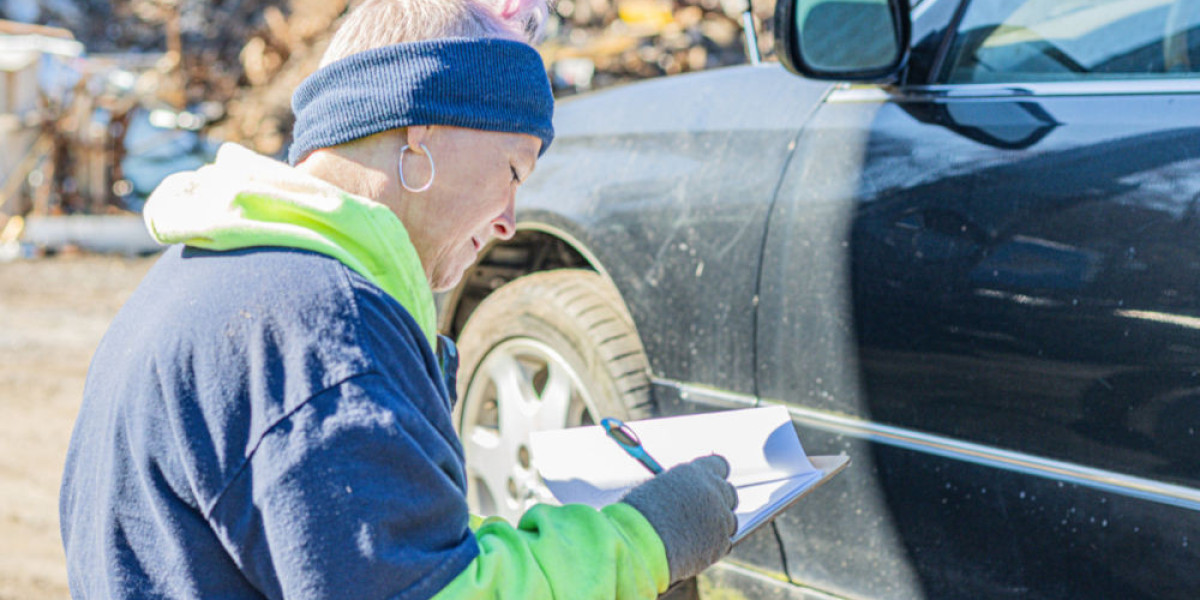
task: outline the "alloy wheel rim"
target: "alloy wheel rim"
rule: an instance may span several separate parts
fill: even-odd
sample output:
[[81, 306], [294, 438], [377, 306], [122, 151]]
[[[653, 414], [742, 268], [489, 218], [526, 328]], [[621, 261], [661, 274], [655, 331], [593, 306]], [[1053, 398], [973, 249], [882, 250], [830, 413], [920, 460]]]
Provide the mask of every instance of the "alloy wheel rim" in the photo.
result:
[[480, 363], [465, 393], [462, 427], [470, 510], [482, 516], [500, 516], [514, 524], [532, 504], [555, 502], [533, 465], [529, 443], [532, 432], [589, 424], [595, 421], [593, 403], [579, 376], [562, 355], [546, 344], [530, 338], [516, 338], [505, 341], [490, 350]]

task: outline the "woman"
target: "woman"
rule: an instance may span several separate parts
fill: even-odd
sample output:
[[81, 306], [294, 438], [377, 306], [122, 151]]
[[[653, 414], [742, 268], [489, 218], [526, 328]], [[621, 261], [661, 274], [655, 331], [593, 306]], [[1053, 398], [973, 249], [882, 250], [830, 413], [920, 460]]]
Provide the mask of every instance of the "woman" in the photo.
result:
[[446, 0], [368, 0], [352, 14], [332, 42], [322, 67], [299, 87], [292, 101], [297, 117], [289, 166], [227, 144], [212, 165], [165, 180], [145, 207], [148, 229], [169, 248], [118, 315], [94, 356], [64, 475], [59, 509], [72, 593], [76, 597], [262, 598], [650, 598], [708, 566], [728, 551], [736, 500], [723, 459], [710, 457], [674, 468], [632, 491], [622, 502], [605, 508], [535, 506], [515, 526], [496, 519], [469, 527], [461, 446], [451, 425], [453, 355], [438, 356], [432, 291], [452, 288], [491, 236], [507, 239], [515, 233], [514, 194], [553, 139], [550, 91], [540, 58], [530, 45], [547, 13], [544, 4], [511, 3], [498, 10], [484, 4]]

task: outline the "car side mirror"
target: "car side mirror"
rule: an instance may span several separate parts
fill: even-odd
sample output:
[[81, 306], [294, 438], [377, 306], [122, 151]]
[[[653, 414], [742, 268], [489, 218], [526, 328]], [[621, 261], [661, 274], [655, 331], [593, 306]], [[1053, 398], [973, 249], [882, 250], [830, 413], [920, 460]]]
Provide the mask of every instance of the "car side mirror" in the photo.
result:
[[808, 78], [836, 80], [884, 80], [896, 75], [906, 64], [911, 44], [910, 8], [908, 0], [778, 0], [775, 17], [777, 53], [784, 65], [789, 71]]

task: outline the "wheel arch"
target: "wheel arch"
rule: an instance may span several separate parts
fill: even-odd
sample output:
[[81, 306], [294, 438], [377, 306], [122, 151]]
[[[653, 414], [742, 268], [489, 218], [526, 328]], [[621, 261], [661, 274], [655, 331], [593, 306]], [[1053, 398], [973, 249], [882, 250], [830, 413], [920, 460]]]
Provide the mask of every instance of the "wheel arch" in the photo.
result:
[[466, 322], [480, 302], [503, 285], [519, 277], [533, 273], [566, 268], [591, 270], [600, 274], [614, 289], [618, 289], [606, 270], [593, 253], [575, 236], [559, 227], [541, 222], [523, 222], [518, 225], [518, 231], [511, 239], [491, 243], [481, 252], [478, 260], [465, 272], [459, 285], [438, 297], [438, 330], [456, 339]]

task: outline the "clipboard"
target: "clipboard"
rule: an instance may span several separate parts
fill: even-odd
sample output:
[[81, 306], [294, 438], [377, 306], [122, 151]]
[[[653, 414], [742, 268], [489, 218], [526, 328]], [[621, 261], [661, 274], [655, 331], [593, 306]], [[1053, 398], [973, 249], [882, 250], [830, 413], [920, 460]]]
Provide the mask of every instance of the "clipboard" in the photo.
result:
[[[641, 440], [643, 448], [666, 468], [714, 453], [724, 456], [731, 468], [729, 479], [738, 491], [739, 505], [735, 511], [739, 526], [731, 541], [736, 544], [838, 474], [848, 466], [850, 458], [845, 455], [807, 457], [784, 406], [755, 408], [626, 422]], [[599, 508], [619, 501], [630, 489], [652, 477], [648, 471], [605, 434], [599, 425], [560, 430], [533, 432], [531, 439], [532, 462], [555, 499], [563, 504], [579, 503]]]
[[[786, 495], [778, 502], [763, 510], [757, 512], [744, 523], [740, 517], [738, 530], [731, 539], [732, 544], [736, 544], [765, 525], [845, 469], [851, 463], [849, 455], [826, 455], [809, 457], [811, 463], [822, 474], [817, 478], [812, 480]], [[742, 488], [738, 488], [740, 494]]]

